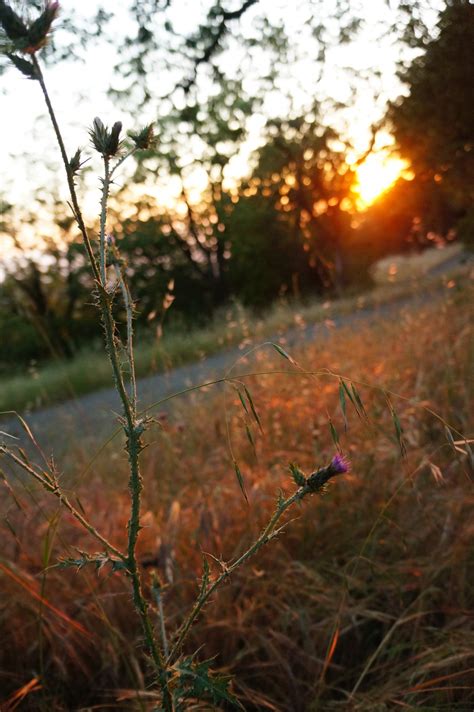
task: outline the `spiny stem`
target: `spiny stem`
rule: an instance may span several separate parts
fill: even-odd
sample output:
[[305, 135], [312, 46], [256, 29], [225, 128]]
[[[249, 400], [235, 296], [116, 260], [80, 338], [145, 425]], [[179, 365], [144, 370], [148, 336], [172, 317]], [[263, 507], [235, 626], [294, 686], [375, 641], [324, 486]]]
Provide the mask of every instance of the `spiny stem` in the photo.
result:
[[133, 147], [126, 153], [121, 157], [113, 167], [110, 172], [110, 180], [112, 180], [114, 174], [119, 167], [131, 156], [137, 151], [136, 147]]
[[98, 282], [100, 279], [100, 275], [88, 233], [86, 228], [78, 201], [74, 181], [74, 176], [69, 164], [69, 160], [67, 154], [62, 136], [54, 111], [39, 63], [35, 55], [33, 53], [32, 60], [45, 101], [53, 127], [64, 165], [75, 218], [82, 236], [94, 276]]
[[106, 231], [107, 209], [107, 204], [110, 185], [110, 162], [108, 156], [104, 156], [104, 177], [102, 181], [101, 213], [100, 216], [100, 245], [99, 249], [100, 259], [100, 271], [102, 284], [105, 288], [106, 282]]
[[90, 534], [104, 545], [107, 549], [113, 553], [123, 561], [127, 561], [127, 557], [104, 537], [85, 518], [71, 503], [68, 498], [59, 487], [57, 483], [49, 478], [42, 475], [22, 459], [5, 447], [0, 447], [0, 452], [8, 457], [40, 483], [45, 489], [57, 497], [63, 505], [72, 515]]
[[122, 272], [120, 265], [116, 263], [115, 268], [117, 279], [121, 290], [122, 296], [126, 311], [127, 317], [127, 344], [126, 342], [127, 353], [130, 369], [130, 399], [135, 412], [137, 407], [137, 391], [135, 367], [133, 339], [133, 303], [129, 289]]
[[170, 665], [180, 650], [184, 641], [188, 634], [190, 629], [204, 606], [212, 594], [223, 582], [227, 578], [240, 566], [251, 557], [263, 546], [270, 541], [276, 525], [283, 513], [297, 501], [301, 500], [304, 496], [312, 491], [308, 485], [304, 485], [297, 490], [292, 496], [278, 504], [277, 508], [267, 525], [259, 537], [232, 565], [228, 566], [202, 594], [198, 598], [192, 610], [183, 625], [168, 657], [167, 664]]

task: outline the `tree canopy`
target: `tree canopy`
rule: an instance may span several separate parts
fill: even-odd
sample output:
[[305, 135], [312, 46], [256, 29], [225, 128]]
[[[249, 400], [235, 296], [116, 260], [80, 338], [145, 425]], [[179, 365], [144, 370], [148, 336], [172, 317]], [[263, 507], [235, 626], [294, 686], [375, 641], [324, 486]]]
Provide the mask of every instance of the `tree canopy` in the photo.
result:
[[[430, 209], [427, 201], [424, 218], [429, 222], [433, 217], [440, 195], [458, 217], [464, 216], [474, 201], [474, 6], [469, 0], [449, 0], [439, 19], [437, 33], [426, 46], [425, 52], [415, 59], [402, 76], [408, 88], [408, 94], [399, 98], [390, 108], [389, 116], [400, 151], [410, 160], [417, 180], [433, 198]], [[440, 220], [434, 220], [434, 227], [442, 228]]]

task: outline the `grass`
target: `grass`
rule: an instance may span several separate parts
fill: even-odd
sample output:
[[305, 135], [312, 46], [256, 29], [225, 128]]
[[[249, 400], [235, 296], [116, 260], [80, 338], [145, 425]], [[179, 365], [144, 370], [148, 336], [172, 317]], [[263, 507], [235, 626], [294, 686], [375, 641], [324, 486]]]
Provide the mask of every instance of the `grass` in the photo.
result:
[[[352, 464], [352, 473], [334, 482], [325, 498], [306, 501], [283, 533], [228, 582], [199, 620], [186, 651], [192, 652], [205, 641], [200, 658], [216, 656], [215, 665], [237, 676], [234, 688], [248, 711], [314, 712], [330, 710], [471, 710], [474, 702], [474, 584], [472, 463], [460, 433], [472, 440], [472, 335], [469, 306], [473, 290], [466, 285], [447, 290], [443, 302], [404, 310], [400, 320], [342, 329], [323, 342], [292, 353], [302, 370], [319, 372], [318, 376], [306, 375], [276, 353], [256, 352], [235, 372], [266, 371], [266, 375], [245, 377], [262, 425], [263, 435], [230, 386], [204, 398], [196, 392], [150, 430], [143, 470], [147, 490], [139, 555], [150, 587], [152, 572], [156, 572], [165, 586], [164, 601], [169, 621], [178, 622], [192, 597], [203, 550], [214, 555], [210, 562], [215, 571], [253, 539], [274, 507], [277, 489], [290, 490], [287, 463], [294, 461], [307, 472], [331, 458], [334, 448], [328, 424], [329, 417]], [[7, 472], [2, 503], [3, 540], [0, 611], [0, 706], [12, 709], [20, 698], [24, 710], [118, 709], [151, 710], [156, 702], [148, 690], [133, 611], [125, 582], [108, 571], [60, 571], [47, 565], [88, 545], [82, 531], [41, 492]], [[62, 485], [74, 492], [105, 536], [114, 541], [124, 529], [128, 513], [125, 457], [113, 442], [84, 474], [93, 453], [81, 451], [79, 439], [70, 445], [75, 454], [75, 469], [64, 476]], [[338, 383], [336, 372], [355, 380], [369, 418], [359, 417], [347, 399], [345, 430]], [[388, 390], [402, 427], [407, 454], [403, 459], [386, 396]], [[232, 456], [239, 461], [250, 503], [247, 507], [233, 473]], [[256, 444], [254, 453], [246, 427]]]
[[[162, 340], [152, 342], [138, 339], [135, 358], [137, 375], [141, 377], [193, 362], [227, 348], [238, 345], [244, 347], [284, 332], [293, 327], [300, 327], [309, 323], [327, 320], [372, 306], [378, 305], [426, 290], [438, 288], [447, 282], [451, 275], [420, 280], [420, 275], [410, 278], [413, 272], [410, 260], [405, 259], [404, 267], [399, 267], [398, 276], [406, 269], [407, 279], [395, 284], [387, 284], [383, 273], [379, 284], [369, 292], [336, 300], [331, 302], [318, 300], [302, 304], [281, 303], [276, 305], [261, 318], [256, 318], [241, 307], [236, 307], [219, 316], [207, 327], [184, 332], [166, 332]], [[111, 386], [110, 365], [104, 353], [89, 349], [81, 352], [74, 359], [66, 361], [53, 361], [26, 374], [0, 378], [0, 411], [17, 411], [32, 410]], [[417, 265], [421, 257], [413, 257]]]

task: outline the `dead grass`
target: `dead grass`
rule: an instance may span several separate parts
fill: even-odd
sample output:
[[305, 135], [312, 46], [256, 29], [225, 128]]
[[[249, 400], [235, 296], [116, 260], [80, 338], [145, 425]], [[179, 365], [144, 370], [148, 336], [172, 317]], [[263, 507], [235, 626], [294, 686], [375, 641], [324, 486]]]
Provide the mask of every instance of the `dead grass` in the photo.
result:
[[[156, 570], [167, 586], [165, 600], [170, 627], [180, 620], [193, 595], [203, 550], [228, 561], [257, 533], [273, 508], [278, 488], [292, 489], [285, 469], [292, 460], [308, 471], [330, 459], [335, 449], [327, 422], [330, 417], [353, 466], [350, 474], [334, 482], [325, 498], [306, 501], [284, 533], [226, 585], [206, 609], [188, 644], [189, 653], [201, 646], [201, 658], [216, 656], [215, 665], [236, 674], [235, 688], [247, 710], [309, 711], [344, 710], [471, 710], [474, 700], [474, 677], [472, 472], [461, 435], [472, 438], [472, 337], [469, 307], [472, 289], [447, 290], [445, 298], [416, 311], [405, 309], [399, 321], [339, 331], [330, 339], [293, 354], [302, 370], [320, 375], [305, 375], [274, 351], [257, 352], [236, 367], [234, 374], [258, 371], [266, 375], [244, 377], [262, 422], [262, 435], [251, 415], [245, 414], [234, 389], [220, 387], [216, 393], [194, 393], [151, 429], [145, 459], [146, 505], [140, 549], [141, 562], [149, 572]], [[124, 582], [107, 571], [44, 569], [59, 557], [90, 545], [71, 519], [33, 487], [7, 474], [2, 502], [3, 548], [0, 570], [0, 687], [5, 709], [14, 709], [20, 697], [23, 710], [122, 709], [152, 709], [155, 702], [146, 690], [145, 667], [132, 606]], [[113, 441], [83, 475], [92, 453], [84, 453], [76, 442], [76, 471], [65, 473], [65, 484], [79, 493], [81, 502], [110, 540], [126, 528], [126, 460]], [[337, 373], [355, 380], [369, 419], [358, 417], [347, 400], [347, 432], [341, 410]], [[386, 396], [388, 391], [404, 430], [407, 456], [402, 458]], [[229, 446], [244, 475], [250, 506], [245, 504], [233, 474]], [[255, 454], [248, 438], [246, 424], [255, 440]], [[455, 445], [448, 439], [444, 424], [449, 424]]]

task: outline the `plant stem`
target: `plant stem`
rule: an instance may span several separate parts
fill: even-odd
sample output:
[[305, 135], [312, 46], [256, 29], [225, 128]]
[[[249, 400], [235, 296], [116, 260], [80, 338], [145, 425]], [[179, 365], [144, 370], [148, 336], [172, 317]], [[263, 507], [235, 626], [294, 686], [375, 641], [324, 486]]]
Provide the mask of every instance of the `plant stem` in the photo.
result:
[[100, 231], [99, 236], [100, 244], [99, 248], [100, 262], [100, 272], [102, 284], [105, 288], [106, 282], [106, 232], [107, 206], [110, 184], [110, 164], [109, 157], [104, 155], [104, 170], [105, 174], [102, 183], [101, 211], [100, 218]]
[[41, 484], [45, 489], [57, 497], [63, 505], [72, 515], [90, 534], [104, 545], [106, 549], [113, 553], [123, 561], [127, 560], [127, 556], [114, 546], [94, 528], [71, 503], [68, 498], [60, 489], [57, 483], [49, 478], [42, 475], [27, 463], [8, 449], [4, 447], [0, 447], [0, 452], [6, 455]]
[[69, 161], [61, 133], [44, 80], [41, 68], [34, 53], [31, 58], [38, 78], [53, 127], [61, 154], [66, 173], [69, 190], [71, 198], [74, 215], [83, 238], [84, 243], [95, 279], [99, 281], [100, 275], [92, 247], [77, 198], [74, 181], [74, 176], [70, 167]]
[[198, 598], [193, 608], [178, 634], [177, 639], [172, 648], [167, 660], [168, 665], [172, 664], [176, 655], [178, 654], [189, 631], [200, 612], [212, 594], [221, 584], [226, 579], [240, 566], [251, 557], [275, 535], [274, 529], [282, 514], [297, 501], [301, 500], [304, 496], [312, 491], [308, 485], [304, 485], [297, 490], [294, 494], [287, 499], [279, 503], [276, 510], [265, 528], [258, 538], [232, 565], [228, 566], [202, 594]]
[[[165, 712], [172, 712], [173, 708], [172, 698], [169, 690], [166, 663], [159, 647], [156, 642], [152, 625], [147, 612], [148, 606], [143, 594], [136, 556], [136, 547], [140, 526], [140, 514], [142, 482], [139, 466], [139, 456], [142, 449], [141, 438], [144, 428], [143, 423], [137, 419], [136, 406], [136, 398], [130, 400], [124, 383], [123, 374], [116, 342], [115, 323], [112, 311], [112, 297], [106, 289], [105, 230], [110, 179], [108, 160], [104, 158], [105, 174], [101, 205], [100, 252], [100, 270], [96, 260], [78, 202], [74, 182], [74, 178], [61, 134], [38, 61], [33, 54], [33, 61], [55, 133], [65, 169], [74, 213], [85, 244], [98, 290], [103, 322], [107, 352], [111, 363], [115, 384], [122, 403], [124, 418], [123, 425], [126, 436], [126, 449], [129, 459], [130, 471], [129, 488], [131, 500], [130, 507], [130, 518], [128, 523], [127, 572], [132, 582], [133, 601], [141, 622], [146, 644], [152, 658], [158, 682], [161, 688]], [[130, 364], [132, 387], [136, 388], [133, 357]], [[43, 485], [54, 492], [54, 484], [44, 480]], [[32, 470], [38, 480], [39, 475]], [[96, 531], [95, 536], [102, 538]], [[90, 526], [84, 521], [86, 528]], [[72, 507], [69, 503], [68, 510]]]
[[133, 303], [129, 289], [122, 272], [121, 266], [116, 263], [115, 266], [116, 275], [121, 289], [123, 301], [125, 306], [127, 317], [127, 344], [126, 342], [127, 353], [130, 369], [130, 399], [135, 412], [137, 407], [137, 391], [135, 367], [133, 339]]

